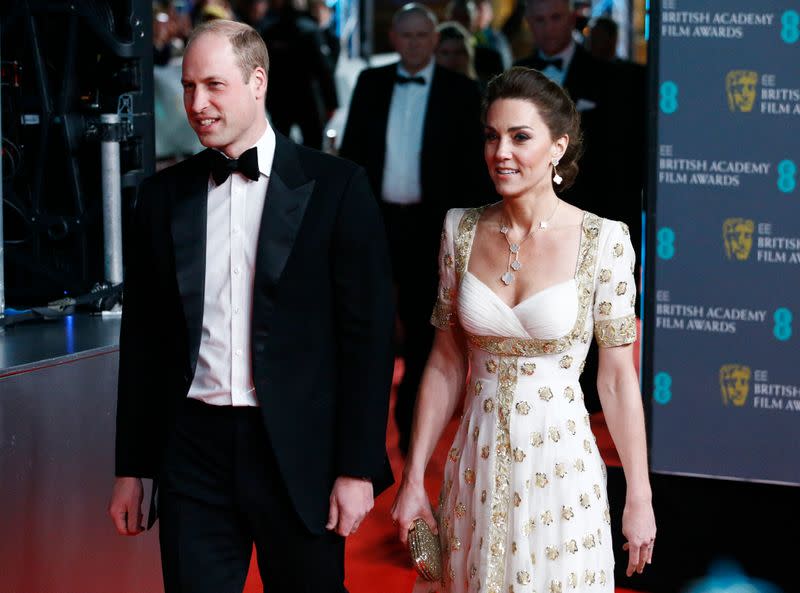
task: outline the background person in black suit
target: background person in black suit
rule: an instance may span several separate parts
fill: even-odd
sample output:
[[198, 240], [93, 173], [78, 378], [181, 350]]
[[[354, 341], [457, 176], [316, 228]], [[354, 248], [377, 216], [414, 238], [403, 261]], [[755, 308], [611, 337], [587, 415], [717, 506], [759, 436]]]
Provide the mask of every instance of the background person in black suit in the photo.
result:
[[341, 48], [340, 40], [337, 34], [334, 19], [334, 12], [332, 7], [328, 5], [328, 0], [309, 0], [309, 13], [319, 26], [322, 42], [321, 50], [329, 64], [331, 72], [335, 73]]
[[184, 103], [190, 123], [208, 150], [163, 171], [143, 183], [130, 227], [121, 334], [115, 483], [108, 511], [120, 535], [135, 535], [142, 530], [142, 476], [156, 479], [162, 563], [166, 592], [216, 593], [242, 591], [254, 543], [265, 588], [280, 593], [303, 591], [344, 592], [344, 537], [355, 531], [373, 503], [373, 497], [392, 482], [384, 445], [392, 366], [391, 339], [393, 316], [388, 254], [379, 212], [364, 172], [351, 163], [294, 145], [267, 125], [263, 104], [267, 83], [267, 51], [259, 34], [247, 25], [216, 20], [193, 33], [183, 63]]
[[379, 197], [389, 238], [405, 362], [405, 373], [399, 388], [395, 416], [400, 434], [400, 449], [406, 451], [417, 389], [433, 338], [433, 329], [429, 322], [437, 290], [436, 258], [442, 221], [447, 210], [463, 203], [478, 205], [489, 202], [496, 195], [482, 160], [483, 133], [480, 121], [480, 95], [475, 81], [435, 65], [433, 55], [438, 40], [435, 15], [422, 4], [411, 3], [402, 7], [393, 17], [391, 39], [401, 62], [362, 72], [355, 87], [339, 154], [364, 166], [374, 191]]
[[317, 149], [322, 148], [324, 127], [338, 106], [338, 99], [331, 65], [321, 31], [317, 22], [306, 13], [299, 11], [293, 4], [294, 0], [279, 0], [272, 3], [272, 7], [261, 32], [270, 54], [271, 64], [270, 81], [271, 85], [266, 104], [272, 123], [281, 134], [288, 135], [293, 125], [297, 125], [301, 132], [304, 145]]
[[[637, 261], [641, 261], [641, 217], [646, 147], [645, 140], [644, 102], [642, 97], [634, 94], [623, 69], [595, 58], [573, 39], [576, 17], [570, 0], [528, 0], [525, 15], [537, 49], [531, 56], [518, 61], [515, 65], [537, 69], [564, 88], [572, 99], [581, 115], [581, 127], [585, 149], [579, 164], [580, 171], [574, 186], [564, 193], [565, 199], [576, 206], [607, 218], [624, 222], [628, 225]], [[600, 404], [593, 378], [597, 372], [597, 348], [593, 343], [586, 360], [585, 371], [581, 382], [586, 398], [586, 405], [590, 412], [599, 411]]]

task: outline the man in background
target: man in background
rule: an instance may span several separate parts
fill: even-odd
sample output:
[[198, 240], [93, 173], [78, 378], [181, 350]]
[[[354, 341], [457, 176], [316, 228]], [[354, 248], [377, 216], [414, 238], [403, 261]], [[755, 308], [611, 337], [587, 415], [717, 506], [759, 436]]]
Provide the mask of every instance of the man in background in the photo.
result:
[[[537, 48], [531, 56], [518, 61], [516, 65], [537, 69], [564, 88], [575, 103], [580, 114], [585, 151], [579, 162], [579, 173], [575, 185], [564, 193], [564, 197], [574, 205], [604, 217], [624, 222], [629, 226], [632, 241], [640, 266], [642, 199], [646, 155], [644, 104], [643, 97], [634, 93], [624, 71], [611, 63], [598, 60], [573, 39], [576, 17], [570, 0], [527, 0], [526, 18]], [[600, 407], [596, 386], [597, 352], [594, 342], [588, 355], [581, 382], [590, 412], [598, 411]]]
[[324, 50], [325, 46], [319, 26], [309, 15], [295, 7], [294, 0], [273, 1], [270, 15], [261, 31], [270, 55], [271, 65], [270, 79], [273, 86], [267, 96], [267, 107], [271, 120], [277, 131], [288, 136], [293, 126], [297, 126], [301, 132], [303, 145], [320, 150], [323, 144], [324, 127], [338, 106], [338, 99], [331, 65]]
[[433, 329], [429, 322], [437, 290], [437, 257], [440, 233], [445, 213], [449, 208], [472, 206], [492, 201], [495, 194], [484, 163], [479, 91], [475, 82], [462, 75], [435, 65], [433, 57], [438, 38], [436, 16], [422, 4], [410, 3], [399, 9], [393, 18], [390, 36], [401, 61], [383, 67], [367, 69], [361, 73], [353, 94], [339, 155], [365, 166], [374, 192], [378, 196], [389, 239], [402, 340], [405, 371], [398, 393], [395, 416], [400, 435], [399, 448], [406, 453], [417, 390], [433, 338]]

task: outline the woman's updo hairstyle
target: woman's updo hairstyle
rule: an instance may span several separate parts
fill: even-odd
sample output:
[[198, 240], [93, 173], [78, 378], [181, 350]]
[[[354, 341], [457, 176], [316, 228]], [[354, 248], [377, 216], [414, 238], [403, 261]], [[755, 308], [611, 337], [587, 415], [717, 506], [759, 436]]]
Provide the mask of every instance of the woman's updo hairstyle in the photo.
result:
[[580, 117], [573, 102], [563, 89], [537, 70], [521, 67], [514, 67], [496, 76], [490, 81], [487, 88], [483, 106], [483, 118], [485, 123], [489, 108], [496, 101], [502, 99], [516, 99], [528, 101], [532, 103], [547, 126], [553, 140], [566, 134], [569, 138], [569, 144], [556, 169], [558, 173], [563, 179], [562, 183], [553, 187], [559, 192], [572, 186], [578, 173], [578, 160], [582, 153], [582, 137], [580, 129]]

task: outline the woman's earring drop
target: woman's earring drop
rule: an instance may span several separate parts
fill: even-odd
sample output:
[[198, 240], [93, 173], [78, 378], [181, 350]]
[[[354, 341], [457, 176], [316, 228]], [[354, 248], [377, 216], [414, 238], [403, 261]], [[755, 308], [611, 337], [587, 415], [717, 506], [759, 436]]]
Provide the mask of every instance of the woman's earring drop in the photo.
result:
[[554, 158], [552, 159], [553, 171], [554, 174], [553, 179], [554, 183], [558, 185], [562, 184], [563, 178], [557, 173], [556, 169], [556, 165], [557, 166], [559, 162], [559, 158]]

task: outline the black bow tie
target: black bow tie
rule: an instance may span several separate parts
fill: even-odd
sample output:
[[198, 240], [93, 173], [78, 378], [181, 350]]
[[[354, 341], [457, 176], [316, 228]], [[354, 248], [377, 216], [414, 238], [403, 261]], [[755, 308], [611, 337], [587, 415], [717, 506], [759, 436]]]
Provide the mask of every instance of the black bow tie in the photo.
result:
[[543, 70], [549, 66], [553, 66], [555, 68], [559, 71], [563, 69], [563, 58], [545, 58], [538, 55], [536, 62], [536, 69]]
[[421, 76], [413, 76], [409, 77], [402, 75], [398, 74], [396, 77], [396, 83], [402, 85], [410, 83], [422, 85], [426, 84], [425, 78]]
[[211, 164], [210, 171], [216, 185], [222, 184], [233, 172], [239, 172], [250, 179], [256, 181], [259, 177], [258, 156], [256, 147], [252, 147], [241, 154], [238, 159], [230, 159], [220, 152], [215, 150], [211, 150]]

